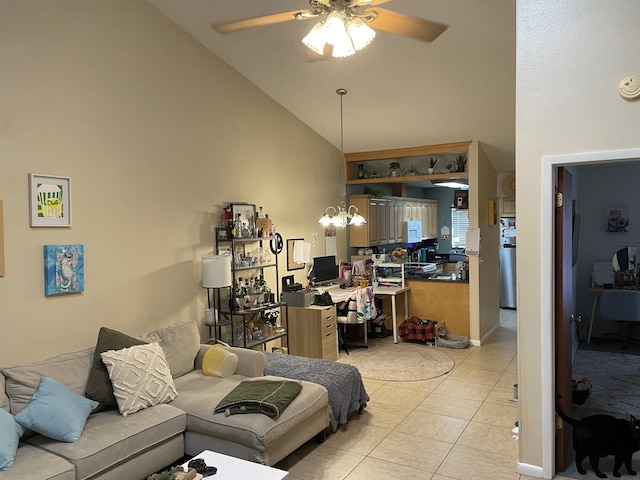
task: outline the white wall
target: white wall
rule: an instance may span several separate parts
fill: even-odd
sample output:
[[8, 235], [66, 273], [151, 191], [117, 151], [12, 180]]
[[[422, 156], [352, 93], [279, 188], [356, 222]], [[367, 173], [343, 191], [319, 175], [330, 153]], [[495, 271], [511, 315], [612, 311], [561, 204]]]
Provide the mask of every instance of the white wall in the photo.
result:
[[542, 222], [550, 222], [550, 212], [541, 210], [545, 200], [541, 192], [548, 191], [551, 178], [542, 176], [542, 157], [546, 155], [630, 148], [638, 146], [637, 126], [640, 119], [640, 104], [623, 100], [618, 96], [617, 85], [624, 76], [638, 72], [637, 45], [640, 39], [637, 21], [640, 16], [640, 2], [628, 0], [595, 1], [519, 0], [517, 4], [517, 63], [516, 160], [518, 220], [518, 324], [520, 423], [520, 469], [539, 475], [551, 476], [553, 464], [553, 380], [542, 366], [549, 364], [548, 340], [540, 333], [552, 322], [550, 290], [553, 279], [551, 275], [543, 277], [542, 271], [548, 271], [554, 253], [543, 247]]
[[[100, 326], [105, 325], [135, 335], [175, 320], [202, 319], [207, 296], [200, 286], [200, 256], [212, 250], [214, 229], [223, 203], [244, 201], [263, 205], [285, 238], [311, 238], [314, 232], [321, 237], [311, 256], [324, 252], [324, 241], [317, 220], [328, 204], [338, 204], [342, 190], [342, 154], [143, 0], [58, 0], [54, 2], [0, 0], [0, 197], [4, 202], [6, 275], [0, 278], [0, 365], [38, 359], [94, 344]], [[72, 228], [29, 228], [27, 182], [28, 173], [68, 176], [72, 179], [73, 223]], [[45, 298], [43, 291], [43, 244], [83, 243], [86, 257], [86, 289], [83, 294]], [[339, 255], [344, 255], [344, 232], [338, 232]], [[281, 274], [286, 274], [285, 254], [281, 255]]]
[[[576, 312], [582, 315], [584, 320], [581, 325], [581, 335], [586, 340], [594, 297], [588, 294], [593, 262], [611, 262], [613, 256], [621, 247], [629, 245], [640, 245], [640, 211], [637, 207], [640, 203], [640, 190], [637, 185], [640, 174], [640, 162], [631, 162], [578, 167], [577, 181], [578, 185], [578, 195], [577, 210], [581, 217], [580, 239], [578, 253], [576, 288], [577, 301]], [[626, 206], [629, 214], [629, 225], [626, 232], [605, 232], [607, 209], [612, 206]], [[617, 323], [600, 320], [596, 315], [592, 336], [617, 330]]]

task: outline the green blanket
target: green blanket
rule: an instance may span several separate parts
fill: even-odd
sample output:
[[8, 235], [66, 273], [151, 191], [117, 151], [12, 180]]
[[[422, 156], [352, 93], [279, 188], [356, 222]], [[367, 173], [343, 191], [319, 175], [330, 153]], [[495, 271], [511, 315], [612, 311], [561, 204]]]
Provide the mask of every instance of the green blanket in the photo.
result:
[[256, 380], [252, 381], [243, 381], [215, 406], [214, 413], [224, 413], [228, 416], [234, 414], [262, 413], [272, 418], [277, 418], [298, 395], [302, 389], [301, 382], [286, 380]]

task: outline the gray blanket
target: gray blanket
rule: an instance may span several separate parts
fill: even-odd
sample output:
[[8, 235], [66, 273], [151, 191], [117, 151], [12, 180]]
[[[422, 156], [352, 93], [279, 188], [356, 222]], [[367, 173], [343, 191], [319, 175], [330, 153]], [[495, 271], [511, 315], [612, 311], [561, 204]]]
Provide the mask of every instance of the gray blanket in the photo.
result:
[[364, 386], [361, 375], [357, 368], [351, 365], [325, 360], [288, 355], [277, 354], [266, 352], [267, 359], [265, 371], [265, 375], [272, 375], [286, 378], [309, 381], [322, 385], [328, 390], [331, 413], [330, 423], [332, 431], [336, 431], [338, 426], [347, 422], [348, 416], [351, 412], [360, 411], [365, 408], [369, 398]]

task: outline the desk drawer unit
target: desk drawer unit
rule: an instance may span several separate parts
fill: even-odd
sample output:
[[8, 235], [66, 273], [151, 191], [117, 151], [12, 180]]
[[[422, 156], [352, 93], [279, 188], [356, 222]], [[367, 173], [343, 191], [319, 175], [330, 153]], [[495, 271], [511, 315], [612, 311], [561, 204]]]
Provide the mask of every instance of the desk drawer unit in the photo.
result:
[[317, 306], [313, 305], [308, 307], [290, 307], [288, 320], [289, 338], [289, 352], [294, 355], [330, 360], [338, 360], [336, 321], [336, 311], [335, 306]]

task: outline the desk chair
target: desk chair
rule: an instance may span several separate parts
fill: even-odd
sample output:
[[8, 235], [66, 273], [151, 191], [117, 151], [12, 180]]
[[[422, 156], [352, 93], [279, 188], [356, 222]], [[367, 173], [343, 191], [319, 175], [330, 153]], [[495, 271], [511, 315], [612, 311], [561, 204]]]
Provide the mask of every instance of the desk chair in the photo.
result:
[[640, 322], [640, 291], [630, 290], [607, 290], [601, 294], [599, 305], [599, 313], [601, 317], [606, 320], [614, 320], [618, 321], [618, 331], [604, 334], [598, 340], [597, 342], [608, 339], [613, 339], [622, 341], [624, 350], [628, 345], [627, 339], [640, 340], [640, 338], [632, 336], [624, 332], [622, 322]]
[[[368, 334], [368, 326], [367, 322], [376, 317], [376, 307], [375, 309], [373, 290], [370, 286], [364, 289], [356, 290], [350, 295], [349, 299], [344, 302], [343, 306], [338, 308], [338, 313], [336, 319], [339, 329], [339, 334], [342, 339], [342, 347], [348, 355], [349, 353], [348, 348], [368, 348], [367, 340]], [[357, 324], [364, 325], [363, 330], [363, 343], [359, 344], [348, 344], [347, 333], [347, 329], [348, 325], [355, 325]]]

